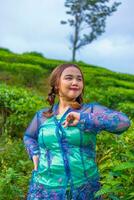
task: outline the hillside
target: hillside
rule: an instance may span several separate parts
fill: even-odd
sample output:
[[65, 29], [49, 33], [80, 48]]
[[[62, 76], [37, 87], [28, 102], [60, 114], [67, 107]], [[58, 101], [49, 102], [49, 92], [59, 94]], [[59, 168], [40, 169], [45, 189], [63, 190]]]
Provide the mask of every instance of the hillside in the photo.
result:
[[[46, 97], [49, 88], [47, 84], [49, 75], [53, 68], [65, 61], [47, 59], [43, 57], [43, 56], [36, 52], [31, 53], [17, 54], [13, 53], [8, 50], [4, 49], [0, 49], [0, 83], [2, 84], [4, 83], [11, 86], [19, 86], [36, 93], [44, 97]], [[81, 68], [85, 77], [85, 84], [86, 86], [85, 91], [85, 95], [84, 97], [85, 101], [97, 101], [111, 107], [116, 108], [123, 108], [126, 112], [127, 108], [125, 107], [130, 107], [131, 112], [132, 116], [134, 112], [133, 108], [134, 98], [134, 75], [113, 72], [107, 69], [101, 67], [89, 65], [82, 62], [77, 63]]]
[[[1, 166], [0, 179], [0, 194], [1, 200], [14, 200], [25, 199], [28, 185], [29, 177], [31, 176], [32, 164], [25, 151], [22, 139], [24, 132], [28, 124], [37, 110], [43, 108], [48, 105], [45, 100], [47, 96], [49, 88], [48, 85], [48, 78], [52, 70], [58, 65], [66, 61], [54, 60], [43, 57], [43, 55], [37, 52], [28, 52], [21, 54], [16, 54], [7, 49], [0, 48], [0, 140], [0, 162]], [[83, 71], [85, 80], [85, 85], [84, 102], [92, 102], [96, 101], [110, 108], [125, 112], [131, 120], [132, 124], [129, 130], [119, 137], [115, 135], [104, 132], [98, 136], [97, 151], [97, 160], [102, 176], [101, 176], [103, 187], [101, 192], [107, 200], [111, 199], [116, 200], [120, 199], [127, 200], [134, 199], [133, 187], [134, 179], [134, 150], [133, 146], [134, 132], [134, 127], [133, 123], [134, 119], [134, 75], [113, 72], [102, 67], [89, 65], [83, 62], [76, 62]]]

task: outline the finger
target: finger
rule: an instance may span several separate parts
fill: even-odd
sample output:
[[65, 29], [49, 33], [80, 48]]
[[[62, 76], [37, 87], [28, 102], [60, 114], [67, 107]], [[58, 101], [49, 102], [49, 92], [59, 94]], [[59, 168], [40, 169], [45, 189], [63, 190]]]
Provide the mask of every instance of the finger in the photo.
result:
[[66, 121], [63, 123], [64, 128], [65, 127], [67, 127], [69, 123]]
[[75, 120], [71, 123], [69, 123], [69, 126], [76, 126], [78, 124], [78, 120]]
[[63, 127], [67, 127], [70, 121], [73, 119], [71, 115], [68, 115], [65, 121], [66, 122], [61, 123], [65, 126]]
[[74, 116], [70, 114], [71, 115], [67, 116], [66, 120], [69, 122], [69, 121], [74, 120]]
[[75, 119], [74, 115], [71, 113], [69, 113], [66, 118], [65, 122], [63, 123], [64, 127], [68, 127], [67, 126], [74, 123], [72, 121], [76, 120]]

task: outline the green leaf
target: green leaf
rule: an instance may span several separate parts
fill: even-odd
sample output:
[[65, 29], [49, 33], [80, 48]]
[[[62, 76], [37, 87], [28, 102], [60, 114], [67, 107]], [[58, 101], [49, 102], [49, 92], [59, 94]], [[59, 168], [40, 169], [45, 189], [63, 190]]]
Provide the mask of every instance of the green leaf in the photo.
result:
[[134, 168], [134, 162], [124, 162], [122, 163], [112, 169], [115, 171], [119, 171], [129, 169]]

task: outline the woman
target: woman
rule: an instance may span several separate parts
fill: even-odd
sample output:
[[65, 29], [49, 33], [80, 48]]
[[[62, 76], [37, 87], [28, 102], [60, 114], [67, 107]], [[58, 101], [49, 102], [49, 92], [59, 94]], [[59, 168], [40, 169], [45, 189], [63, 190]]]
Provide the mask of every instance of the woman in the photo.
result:
[[[83, 74], [78, 66], [70, 63], [71, 64], [63, 64], [54, 69], [51, 75], [50, 80], [51, 91], [48, 95], [48, 100], [52, 108], [49, 108], [44, 109], [37, 112], [25, 133], [24, 142], [30, 157], [33, 160], [34, 166], [29, 190], [27, 200], [76, 200], [88, 200], [101, 199], [101, 197], [95, 198], [95, 193], [100, 189], [98, 169], [95, 162], [96, 158], [95, 150], [96, 146], [96, 135], [103, 130], [117, 134], [120, 134], [128, 129], [130, 122], [127, 116], [123, 113], [112, 110], [97, 103], [83, 104], [84, 82]], [[54, 104], [56, 94], [58, 97], [59, 103]]]

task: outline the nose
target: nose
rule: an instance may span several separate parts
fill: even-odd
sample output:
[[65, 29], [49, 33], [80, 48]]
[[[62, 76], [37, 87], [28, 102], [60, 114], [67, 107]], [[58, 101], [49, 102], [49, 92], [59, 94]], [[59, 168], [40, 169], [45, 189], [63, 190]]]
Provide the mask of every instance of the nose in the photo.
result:
[[78, 85], [78, 81], [75, 79], [73, 79], [72, 84], [73, 85]]

